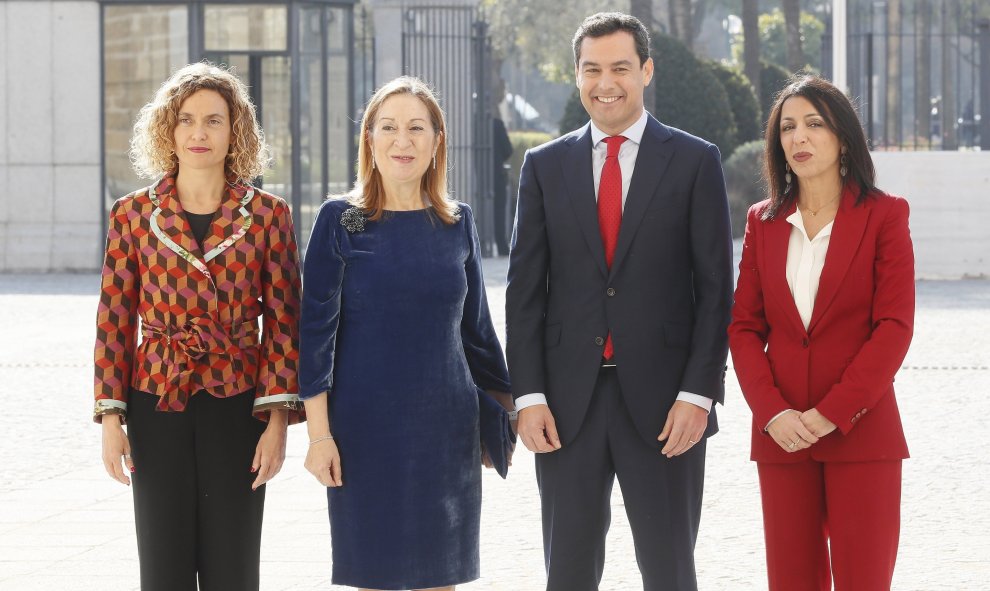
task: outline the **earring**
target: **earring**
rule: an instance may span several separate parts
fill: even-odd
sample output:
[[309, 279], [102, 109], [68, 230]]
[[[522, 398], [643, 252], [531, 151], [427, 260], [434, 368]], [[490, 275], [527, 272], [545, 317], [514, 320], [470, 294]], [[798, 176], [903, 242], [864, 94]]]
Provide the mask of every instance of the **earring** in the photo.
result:
[[434, 153], [433, 160], [433, 168], [435, 171], [436, 167], [436, 156]]
[[784, 176], [786, 185], [784, 191], [785, 195], [791, 191], [792, 179], [792, 175], [791, 170], [789, 166], [789, 163], [785, 163], [785, 169], [786, 171]]
[[376, 167], [376, 162], [374, 156], [372, 156], [372, 169], [374, 170]]
[[847, 164], [848, 160], [847, 154], [848, 150], [844, 145], [841, 149], [840, 164], [840, 176], [844, 178], [848, 175], [848, 168]]

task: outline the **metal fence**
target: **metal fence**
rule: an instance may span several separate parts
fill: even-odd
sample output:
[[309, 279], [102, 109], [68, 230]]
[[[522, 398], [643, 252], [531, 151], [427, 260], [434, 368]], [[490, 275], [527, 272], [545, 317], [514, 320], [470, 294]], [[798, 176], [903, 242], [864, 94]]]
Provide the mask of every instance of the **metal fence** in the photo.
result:
[[372, 14], [364, 4], [355, 5], [354, 15], [355, 65], [355, 72], [354, 87], [356, 111], [354, 120], [359, 122], [365, 105], [374, 92], [376, 83], [376, 58], [373, 22]]
[[483, 15], [474, 7], [454, 6], [417, 6], [403, 9], [402, 54], [403, 73], [426, 80], [436, 91], [447, 118], [450, 191], [456, 199], [469, 203], [475, 212], [484, 255], [491, 255], [493, 242], [493, 173], [491, 103], [491, 77], [492, 49]]
[[849, 26], [848, 55], [850, 92], [863, 106], [861, 114], [867, 134], [876, 150], [948, 150], [981, 148], [990, 149], [990, 6], [985, 0], [851, 0], [849, 4]]

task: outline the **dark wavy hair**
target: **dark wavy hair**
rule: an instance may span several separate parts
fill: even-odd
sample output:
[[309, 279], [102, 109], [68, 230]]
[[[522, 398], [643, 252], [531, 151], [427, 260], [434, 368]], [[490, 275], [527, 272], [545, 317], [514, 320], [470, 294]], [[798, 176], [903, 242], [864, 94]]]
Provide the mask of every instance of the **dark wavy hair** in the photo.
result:
[[837, 136], [840, 146], [846, 147], [846, 166], [848, 170], [844, 183], [855, 183], [860, 190], [855, 204], [860, 205], [875, 188], [875, 170], [864, 131], [852, 103], [844, 93], [828, 81], [818, 76], [802, 74], [789, 79], [787, 85], [777, 96], [770, 110], [765, 132], [764, 176], [770, 205], [763, 210], [762, 220], [770, 220], [790, 206], [797, 198], [797, 183], [793, 183], [790, 190], [786, 192], [786, 160], [780, 139], [781, 135], [780, 126], [783, 103], [793, 97], [803, 97], [811, 103], [821, 115], [827, 127]]
[[581, 47], [584, 38], [600, 38], [620, 31], [624, 31], [632, 35], [637, 55], [641, 66], [650, 58], [650, 39], [648, 30], [640, 20], [633, 16], [618, 12], [600, 12], [586, 18], [576, 31], [572, 41], [574, 60], [576, 67], [580, 65]]

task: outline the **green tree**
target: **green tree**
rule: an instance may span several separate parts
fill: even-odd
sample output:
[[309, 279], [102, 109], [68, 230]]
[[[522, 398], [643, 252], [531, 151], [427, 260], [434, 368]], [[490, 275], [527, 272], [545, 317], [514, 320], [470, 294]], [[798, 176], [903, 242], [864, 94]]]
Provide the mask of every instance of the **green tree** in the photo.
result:
[[741, 9], [741, 16], [743, 35], [742, 60], [736, 55], [736, 63], [742, 63], [744, 72], [755, 90], [760, 87], [760, 42], [758, 20], [759, 16], [758, 7], [758, 0], [742, 0]]
[[675, 38], [683, 43], [690, 51], [693, 46], [694, 30], [693, 32], [692, 4], [691, 0], [668, 0], [669, 22], [670, 34]]
[[779, 65], [763, 61], [761, 64], [759, 98], [761, 110], [761, 124], [765, 124], [775, 98], [784, 87], [790, 76], [789, 72]]
[[785, 63], [790, 71], [797, 72], [805, 66], [805, 56], [802, 47], [802, 33], [800, 29], [800, 0], [781, 0], [785, 25], [785, 49], [786, 61], [781, 63]]
[[[644, 24], [648, 31], [652, 31], [656, 28], [653, 25], [653, 0], [629, 0], [629, 14], [637, 18]], [[655, 95], [651, 92], [646, 92], [644, 98], [644, 107], [651, 113], [655, 113]]]
[[736, 145], [736, 124], [726, 91], [717, 77], [691, 53], [689, 49], [677, 40], [665, 35], [656, 35], [653, 40], [653, 53], [656, 69], [653, 85], [656, 89], [657, 116], [663, 122], [713, 142], [724, 152], [729, 151]]
[[[591, 0], [569, 0], [563, 3], [556, 0], [481, 0], [488, 19], [494, 48], [503, 57], [520, 56], [523, 65], [535, 67], [550, 82], [574, 82], [573, 52], [570, 43], [576, 29], [587, 16], [602, 10], [601, 3]], [[624, 5], [621, 10], [629, 10]]]
[[706, 60], [706, 64], [725, 89], [737, 129], [736, 140], [731, 150], [726, 150], [722, 157], [727, 157], [740, 144], [762, 138], [761, 114], [760, 106], [752, 85], [745, 75], [737, 69], [712, 60]]
[[743, 144], [728, 158], [723, 158], [723, 164], [733, 237], [738, 238], [743, 237], [746, 221], [746, 215], [750, 206], [766, 198], [766, 187], [762, 177], [764, 143], [761, 139]]
[[580, 99], [579, 91], [576, 87], [565, 106], [563, 115], [559, 123], [559, 131], [560, 135], [568, 133], [581, 127], [587, 123], [590, 118], [583, 106]]
[[[758, 20], [760, 35], [760, 55], [762, 59], [786, 68], [792, 72], [802, 69], [813, 71], [819, 71], [822, 60], [822, 36], [826, 27], [823, 22], [811, 14], [802, 12], [801, 19], [800, 36], [804, 59], [799, 62], [803, 65], [796, 69], [788, 68], [786, 29], [784, 14], [778, 8], [770, 13], [760, 15]], [[736, 45], [733, 49], [733, 58], [738, 63], [743, 63], [743, 47]]]

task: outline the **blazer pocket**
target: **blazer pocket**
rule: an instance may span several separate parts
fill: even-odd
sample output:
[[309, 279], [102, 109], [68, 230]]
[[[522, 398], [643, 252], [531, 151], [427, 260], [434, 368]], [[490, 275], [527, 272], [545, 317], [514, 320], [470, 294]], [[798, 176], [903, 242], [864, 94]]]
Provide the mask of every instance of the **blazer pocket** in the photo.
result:
[[692, 327], [688, 324], [681, 323], [665, 322], [663, 325], [665, 346], [669, 348], [688, 348], [690, 345]]
[[545, 338], [544, 345], [546, 349], [552, 348], [558, 345], [560, 341], [561, 331], [561, 323], [549, 325], [545, 326]]

